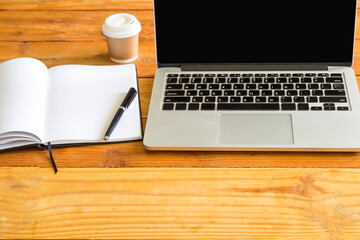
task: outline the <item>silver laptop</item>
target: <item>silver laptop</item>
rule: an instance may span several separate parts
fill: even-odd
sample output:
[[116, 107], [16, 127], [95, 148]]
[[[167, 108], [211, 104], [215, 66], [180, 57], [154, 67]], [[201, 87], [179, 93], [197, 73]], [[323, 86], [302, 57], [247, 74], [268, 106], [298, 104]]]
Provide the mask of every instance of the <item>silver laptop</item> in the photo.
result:
[[315, 0], [305, 0], [294, 3], [290, 1], [231, 1], [225, 0], [213, 2], [184, 0], [180, 1], [154, 0], [157, 66], [144, 138], [145, 148], [152, 150], [170, 150], [305, 151], [360, 151], [360, 97], [355, 75], [352, 68], [356, 12], [356, 0], [339, 1]]

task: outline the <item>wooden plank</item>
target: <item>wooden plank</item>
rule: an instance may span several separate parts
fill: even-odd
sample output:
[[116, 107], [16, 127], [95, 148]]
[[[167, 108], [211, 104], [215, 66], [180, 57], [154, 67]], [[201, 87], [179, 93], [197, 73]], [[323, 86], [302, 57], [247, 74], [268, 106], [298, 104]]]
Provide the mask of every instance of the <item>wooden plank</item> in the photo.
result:
[[[0, 62], [19, 57], [33, 57], [38, 59], [45, 63], [49, 68], [54, 66], [66, 64], [106, 65], [116, 64], [110, 60], [105, 39], [101, 41], [89, 42], [7, 42], [0, 42]], [[134, 63], [137, 67], [138, 77], [153, 77], [156, 69], [155, 46], [153, 42], [139, 42], [139, 51], [138, 58]]]
[[51, 10], [98, 10], [115, 10], [119, 11], [138, 10], [152, 10], [153, 6], [153, 0], [103, 0], [101, 1], [95, 0], [37, 0], [27, 1], [29, 0], [0, 0], [0, 10], [34, 10], [38, 11]]
[[[24, 56], [37, 58], [44, 62], [49, 67], [65, 64], [78, 64], [103, 65], [114, 64], [109, 58], [105, 39], [97, 41], [83, 42], [30, 42], [26, 41], [18, 42], [0, 41], [0, 62], [1, 62], [18, 57], [24, 57]], [[139, 54], [138, 58], [134, 63], [136, 64], [139, 77], [154, 77], [156, 69], [155, 44], [154, 42], [139, 42]], [[355, 41], [354, 58], [354, 62], [353, 67], [355, 71], [356, 75], [360, 75], [360, 39]]]
[[[102, 25], [107, 16], [118, 12], [116, 11], [71, 11], [71, 14], [67, 11], [0, 11], [0, 28], [1, 30], [0, 41], [97, 41], [102, 40], [105, 38], [102, 34]], [[153, 26], [153, 11], [127, 11], [127, 12], [137, 17], [141, 23], [142, 29], [140, 35], [140, 41], [154, 41]]]
[[[71, 11], [70, 15], [68, 11], [0, 11], [0, 28], [2, 32], [0, 36], [0, 41], [97, 41], [104, 38], [101, 32], [102, 25], [107, 16], [119, 12], [117, 11]], [[140, 41], [154, 41], [154, 28], [153, 11], [144, 11], [128, 11], [127, 12], [136, 16], [142, 24], [142, 30], [140, 34]], [[360, 19], [358, 16], [356, 27], [356, 39], [360, 39]]]
[[15, 239], [32, 238], [75, 238], [158, 239], [188, 238], [205, 239], [225, 238], [238, 239], [360, 239], [360, 170], [354, 169], [197, 169], [165, 168], [107, 169], [94, 168], [72, 169], [62, 169], [56, 176], [50, 169], [38, 168], [0, 168], [0, 213], [1, 237]]
[[[104, 167], [108, 168], [129, 167], [183, 167], [187, 168], [192, 167], [229, 167], [233, 168], [244, 167], [309, 167], [344, 168], [360, 168], [360, 153], [300, 152], [234, 152], [228, 151], [224, 152], [176, 151], [151, 151], [145, 150], [142, 142], [119, 143], [92, 145], [71, 147], [53, 148], [53, 154], [60, 171], [64, 167]], [[30, 166], [51, 167], [48, 152], [34, 147], [34, 148], [21, 149], [14, 151], [0, 152], [0, 166]]]

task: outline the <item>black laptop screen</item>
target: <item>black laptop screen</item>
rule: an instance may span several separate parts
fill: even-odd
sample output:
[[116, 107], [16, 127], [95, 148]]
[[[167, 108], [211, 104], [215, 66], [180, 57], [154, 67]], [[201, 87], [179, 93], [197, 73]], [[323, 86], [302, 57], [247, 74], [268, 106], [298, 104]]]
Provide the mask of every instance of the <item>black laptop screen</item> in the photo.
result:
[[237, 1], [222, 0], [218, 1], [188, 0], [175, 1], [165, 0], [154, 0], [157, 60], [161, 64], [224, 63], [323, 63], [348, 65], [352, 62], [356, 5], [356, 0], [329, 1], [325, 0], [303, 0], [299, 1], [261, 0]]

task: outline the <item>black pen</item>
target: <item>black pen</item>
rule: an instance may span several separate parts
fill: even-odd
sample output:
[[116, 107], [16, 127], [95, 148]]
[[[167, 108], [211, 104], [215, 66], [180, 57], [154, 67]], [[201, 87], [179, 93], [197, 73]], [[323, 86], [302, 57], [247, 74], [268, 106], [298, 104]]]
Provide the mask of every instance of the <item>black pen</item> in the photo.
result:
[[128, 92], [120, 106], [115, 115], [113, 119], [110, 124], [110, 125], [105, 134], [103, 140], [106, 141], [108, 140], [112, 132], [126, 109], [128, 108], [134, 99], [137, 93], [137, 91], [132, 87], [131, 87]]

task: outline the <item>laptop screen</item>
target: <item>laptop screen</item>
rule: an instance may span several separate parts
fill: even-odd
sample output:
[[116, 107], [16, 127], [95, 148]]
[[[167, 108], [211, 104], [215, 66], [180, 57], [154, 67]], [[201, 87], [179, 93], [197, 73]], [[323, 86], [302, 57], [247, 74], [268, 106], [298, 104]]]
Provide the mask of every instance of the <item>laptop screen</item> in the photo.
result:
[[331, 1], [325, 0], [316, 0], [286, 1], [278, 0], [236, 1], [222, 0], [218, 1], [190, 0], [173, 1], [165, 0], [154, 0], [155, 14], [155, 23], [157, 58], [158, 64], [171, 65], [207, 63], [219, 64], [224, 63], [236, 64], [263, 63], [267, 64], [288, 63], [326, 63], [332, 65], [351, 65], [353, 50], [356, 9], [356, 0]]

